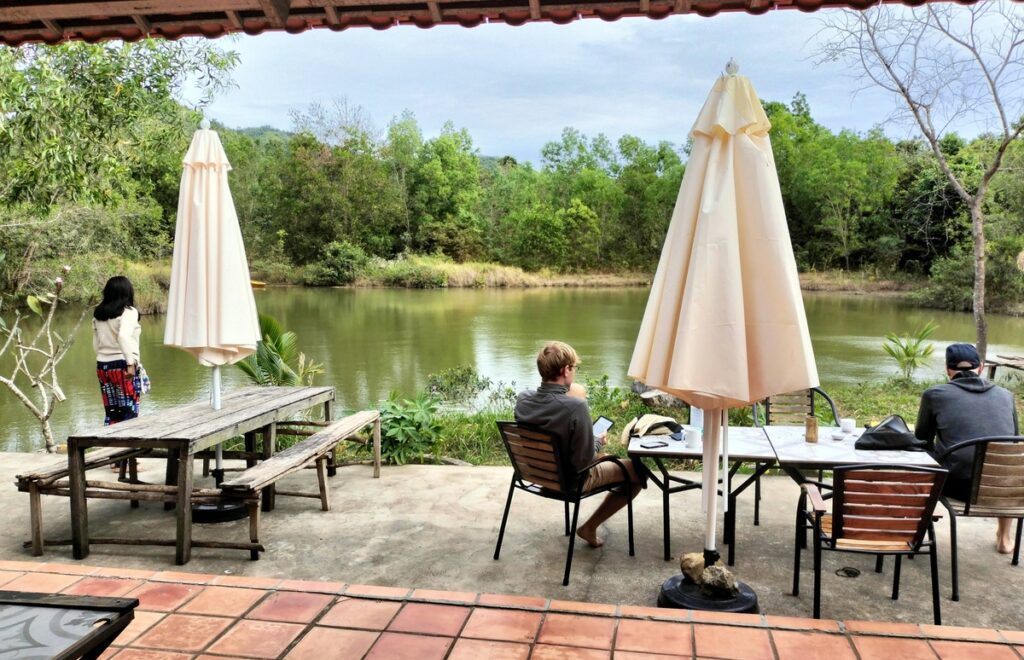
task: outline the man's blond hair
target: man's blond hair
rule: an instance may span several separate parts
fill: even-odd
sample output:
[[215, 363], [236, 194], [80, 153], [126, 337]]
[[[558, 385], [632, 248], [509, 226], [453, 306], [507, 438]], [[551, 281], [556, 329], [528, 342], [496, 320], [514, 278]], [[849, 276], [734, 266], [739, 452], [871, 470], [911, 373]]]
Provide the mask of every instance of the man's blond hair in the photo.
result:
[[537, 356], [537, 367], [543, 381], [550, 382], [558, 378], [565, 367], [577, 365], [579, 361], [576, 351], [568, 344], [558, 341], [552, 341], [545, 344]]

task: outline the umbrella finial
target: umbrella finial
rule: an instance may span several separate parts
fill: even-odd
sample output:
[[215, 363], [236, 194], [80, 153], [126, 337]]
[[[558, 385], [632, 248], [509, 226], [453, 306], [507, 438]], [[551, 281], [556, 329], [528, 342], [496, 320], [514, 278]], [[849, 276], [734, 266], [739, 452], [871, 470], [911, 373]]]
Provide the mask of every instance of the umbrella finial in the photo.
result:
[[211, 124], [208, 118], [204, 117], [201, 121], [200, 124], [200, 128], [203, 130], [209, 130], [211, 125]]
[[726, 65], [725, 70], [728, 75], [736, 75], [739, 71], [739, 66], [733, 58], [730, 59]]

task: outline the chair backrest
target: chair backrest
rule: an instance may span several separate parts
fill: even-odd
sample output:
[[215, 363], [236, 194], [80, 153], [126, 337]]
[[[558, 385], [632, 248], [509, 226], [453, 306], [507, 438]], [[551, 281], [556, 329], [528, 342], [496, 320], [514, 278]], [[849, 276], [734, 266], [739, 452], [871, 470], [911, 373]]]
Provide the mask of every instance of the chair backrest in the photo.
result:
[[498, 428], [518, 480], [533, 483], [552, 491], [570, 494], [573, 489], [571, 470], [566, 469], [556, 437], [552, 434], [532, 425], [506, 421], [497, 421]]
[[[816, 409], [815, 395], [821, 396], [830, 408], [834, 424], [839, 425], [839, 418], [837, 408], [829, 395], [822, 389], [815, 387], [804, 390], [776, 395], [767, 398], [760, 404], [764, 409], [765, 425], [803, 425], [806, 417], [815, 414]], [[758, 412], [759, 404], [754, 404], [754, 421], [758, 423]]]
[[1004, 511], [1014, 517], [1024, 514], [1024, 436], [992, 436], [959, 443], [950, 449], [947, 453], [974, 446], [974, 454], [970, 491], [972, 496], [965, 504], [964, 514], [969, 515], [971, 507], [985, 508], [985, 515], [994, 515], [998, 511]]
[[912, 549], [919, 546], [927, 530], [947, 475], [945, 469], [892, 465], [856, 465], [837, 468], [834, 472], [832, 542], [844, 539], [885, 542], [895, 544], [907, 543]]

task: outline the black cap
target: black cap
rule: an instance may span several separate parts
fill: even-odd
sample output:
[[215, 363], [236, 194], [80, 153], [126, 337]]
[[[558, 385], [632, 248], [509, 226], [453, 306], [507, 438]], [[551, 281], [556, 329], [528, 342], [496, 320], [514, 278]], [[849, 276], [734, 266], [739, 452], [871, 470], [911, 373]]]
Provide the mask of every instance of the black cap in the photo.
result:
[[947, 368], [952, 370], [973, 369], [977, 369], [981, 363], [979, 355], [976, 349], [973, 345], [965, 343], [957, 343], [949, 345], [946, 349], [945, 357]]

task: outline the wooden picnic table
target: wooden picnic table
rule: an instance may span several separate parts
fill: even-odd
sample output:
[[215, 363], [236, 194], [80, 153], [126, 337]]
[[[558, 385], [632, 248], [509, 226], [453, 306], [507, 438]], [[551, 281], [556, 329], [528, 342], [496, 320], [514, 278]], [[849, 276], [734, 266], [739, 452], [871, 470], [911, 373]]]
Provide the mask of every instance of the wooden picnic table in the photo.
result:
[[[129, 447], [143, 449], [165, 449], [168, 453], [168, 485], [176, 484], [176, 563], [180, 565], [189, 562], [192, 545], [193, 458], [195, 454], [239, 435], [263, 431], [262, 457], [268, 458], [273, 454], [278, 424], [289, 416], [323, 404], [325, 419], [332, 419], [332, 406], [335, 396], [334, 387], [248, 387], [225, 394], [221, 409], [214, 411], [206, 401], [195, 402], [116, 424], [68, 436], [68, 456], [73, 557], [84, 560], [89, 554], [88, 514], [86, 502], [85, 449], [91, 447]], [[273, 506], [273, 490], [270, 486], [264, 500], [265, 505]]]
[[984, 360], [984, 365], [987, 369], [988, 379], [994, 381], [997, 367], [1003, 366], [1011, 369], [1024, 370], [1024, 356], [1018, 356], [998, 355], [996, 358], [988, 357]]

